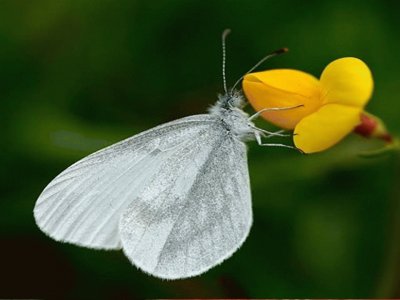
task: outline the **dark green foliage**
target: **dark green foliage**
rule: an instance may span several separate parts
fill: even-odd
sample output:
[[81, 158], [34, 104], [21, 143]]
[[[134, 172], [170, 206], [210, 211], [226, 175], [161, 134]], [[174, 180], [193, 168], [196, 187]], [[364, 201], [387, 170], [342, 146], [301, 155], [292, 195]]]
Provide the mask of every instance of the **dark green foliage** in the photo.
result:
[[[400, 73], [399, 6], [397, 2], [352, 0], [342, 1], [187, 1], [181, 0], [159, 1], [130, 0], [110, 1], [63, 0], [23, 1], [0, 1], [0, 113], [1, 135], [0, 176], [1, 194], [0, 205], [1, 273], [0, 298], [119, 299], [183, 297], [214, 297], [291, 298], [312, 297], [327, 298], [400, 297], [399, 246], [400, 233], [399, 216], [400, 157], [392, 156], [368, 160], [357, 157], [358, 151], [382, 146], [352, 135], [326, 153], [304, 156], [292, 150], [261, 148], [252, 143], [249, 150], [249, 163], [253, 191], [254, 223], [251, 234], [243, 247], [230, 259], [204, 275], [190, 280], [168, 282], [149, 277], [132, 266], [121, 252], [94, 251], [56, 242], [48, 238], [35, 226], [32, 211], [36, 199], [46, 184], [62, 170], [78, 159], [102, 147], [156, 125], [179, 117], [202, 112], [216, 100], [216, 94], [222, 92], [220, 35], [225, 27], [233, 29], [227, 43], [227, 77], [230, 85], [266, 53], [282, 47], [289, 47], [291, 52], [266, 63], [263, 68], [297, 68], [318, 76], [327, 63], [339, 57], [354, 56], [363, 59], [370, 67], [375, 77], [375, 93], [367, 109], [382, 118], [392, 132], [400, 134]], [[270, 127], [266, 122], [259, 121], [260, 127]]]

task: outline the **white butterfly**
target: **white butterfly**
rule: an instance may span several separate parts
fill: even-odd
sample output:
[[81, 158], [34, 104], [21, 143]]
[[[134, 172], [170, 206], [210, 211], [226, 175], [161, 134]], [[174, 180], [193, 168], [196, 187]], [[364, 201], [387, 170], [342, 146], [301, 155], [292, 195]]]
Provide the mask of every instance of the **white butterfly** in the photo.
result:
[[251, 195], [245, 141], [254, 138], [262, 145], [286, 146], [278, 144], [261, 144], [261, 134], [280, 135], [259, 129], [250, 121], [261, 112], [249, 118], [242, 108], [244, 101], [242, 95], [231, 91], [220, 97], [208, 114], [190, 116], [161, 125], [115, 144], [86, 157], [69, 167], [54, 179], [44, 190], [37, 201], [34, 210], [34, 217], [41, 230], [56, 240], [96, 249], [122, 249], [131, 262], [143, 271], [159, 278], [176, 279], [191, 277], [203, 273], [229, 257], [241, 246], [247, 237], [252, 223]]

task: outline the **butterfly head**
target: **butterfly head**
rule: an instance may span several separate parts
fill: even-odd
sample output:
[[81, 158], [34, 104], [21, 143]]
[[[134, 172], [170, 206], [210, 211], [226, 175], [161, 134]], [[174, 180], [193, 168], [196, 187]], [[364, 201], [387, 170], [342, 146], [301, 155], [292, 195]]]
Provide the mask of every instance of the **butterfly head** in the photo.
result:
[[228, 131], [241, 140], [245, 141], [254, 139], [254, 124], [250, 121], [247, 113], [242, 110], [246, 102], [244, 97], [240, 91], [236, 91], [231, 94], [220, 95], [218, 100], [216, 104], [209, 109], [209, 113], [218, 117], [221, 121], [223, 125]]
[[242, 92], [238, 90], [234, 90], [234, 91], [219, 96], [218, 102], [220, 102], [222, 107], [226, 109], [237, 108], [241, 109], [245, 106], [246, 102]]
[[237, 109], [242, 110], [242, 108], [246, 105], [246, 101], [241, 91], [234, 91], [231, 93], [227, 93], [218, 96], [218, 100], [217, 101], [208, 111], [212, 114], [216, 114], [221, 115], [223, 110], [224, 111], [225, 111]]

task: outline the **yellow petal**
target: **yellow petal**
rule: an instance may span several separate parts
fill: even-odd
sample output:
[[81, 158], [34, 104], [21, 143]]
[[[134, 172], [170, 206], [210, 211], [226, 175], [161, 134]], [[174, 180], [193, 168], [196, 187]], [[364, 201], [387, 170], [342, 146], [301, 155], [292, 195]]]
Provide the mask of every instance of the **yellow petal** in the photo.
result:
[[360, 117], [362, 109], [355, 107], [338, 104], [328, 104], [321, 107], [321, 109], [305, 118], [296, 126], [294, 133], [294, 142], [297, 148], [301, 149], [304, 153], [310, 153], [322, 151], [333, 146], [353, 130], [360, 122]]
[[256, 111], [266, 108], [279, 108], [296, 106], [300, 104], [304, 106], [288, 110], [265, 112], [261, 115], [268, 121], [280, 127], [287, 129], [293, 129], [300, 120], [318, 109], [322, 103], [321, 96], [321, 91], [319, 81], [311, 75], [297, 70], [287, 69], [279, 69], [261, 72], [251, 73], [245, 76], [243, 80], [243, 90], [248, 100]]
[[371, 96], [373, 89], [373, 81], [371, 72], [366, 64], [359, 59], [351, 57], [347, 57], [338, 59], [330, 63], [324, 70], [321, 75], [320, 82], [325, 91], [324, 100], [325, 103], [337, 103], [354, 106], [363, 107], [368, 101]]

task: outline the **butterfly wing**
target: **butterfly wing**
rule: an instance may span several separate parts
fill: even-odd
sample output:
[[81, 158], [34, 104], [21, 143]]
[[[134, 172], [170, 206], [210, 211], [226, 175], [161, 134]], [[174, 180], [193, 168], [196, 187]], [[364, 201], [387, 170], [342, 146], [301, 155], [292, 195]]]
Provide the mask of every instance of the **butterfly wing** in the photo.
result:
[[122, 141], [97, 152], [84, 158], [68, 168], [55, 178], [44, 190], [37, 200], [34, 210], [34, 216], [37, 224], [41, 230], [56, 240], [93, 248], [106, 249], [121, 249], [118, 227], [119, 220], [123, 211], [141, 192], [147, 184], [159, 171], [164, 162], [167, 161], [184, 147], [188, 147], [194, 141], [195, 137], [206, 132], [210, 126], [216, 122], [215, 118], [209, 115], [196, 115], [164, 124]]
[[180, 149], [162, 167], [140, 196], [128, 206], [122, 216], [120, 224], [120, 233], [123, 250], [132, 263], [144, 271], [160, 278], [175, 279], [190, 277], [203, 273], [232, 255], [242, 244], [248, 235], [252, 222], [251, 198], [247, 163], [246, 146], [231, 136], [219, 125], [215, 125], [212, 129], [197, 137], [196, 143]]

